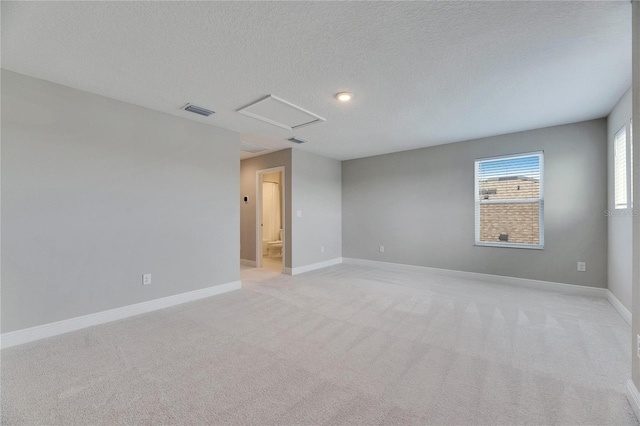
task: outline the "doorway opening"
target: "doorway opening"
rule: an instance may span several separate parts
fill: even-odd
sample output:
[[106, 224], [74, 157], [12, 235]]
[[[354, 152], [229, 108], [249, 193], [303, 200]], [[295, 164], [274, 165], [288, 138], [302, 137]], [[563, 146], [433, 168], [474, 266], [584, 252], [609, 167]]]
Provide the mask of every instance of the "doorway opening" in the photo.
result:
[[256, 171], [256, 178], [257, 199], [256, 208], [256, 266], [279, 272], [283, 271], [286, 249], [285, 245], [284, 184], [284, 166]]

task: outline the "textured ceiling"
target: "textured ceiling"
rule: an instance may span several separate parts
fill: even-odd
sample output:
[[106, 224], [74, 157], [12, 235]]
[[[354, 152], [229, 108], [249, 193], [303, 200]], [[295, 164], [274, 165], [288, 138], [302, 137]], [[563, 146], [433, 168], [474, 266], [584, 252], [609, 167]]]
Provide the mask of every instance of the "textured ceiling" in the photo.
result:
[[[2, 2], [2, 68], [239, 132], [244, 143], [278, 149], [292, 146], [286, 139], [295, 135], [310, 142], [296, 147], [337, 159], [348, 159], [604, 117], [631, 84], [631, 4], [626, 2], [145, 2]], [[323, 122], [291, 132], [240, 114], [234, 111], [271, 93], [327, 119]], [[205, 118], [180, 110], [188, 101], [217, 111], [213, 117]], [[332, 96], [339, 91], [354, 92], [354, 100], [342, 105]]]

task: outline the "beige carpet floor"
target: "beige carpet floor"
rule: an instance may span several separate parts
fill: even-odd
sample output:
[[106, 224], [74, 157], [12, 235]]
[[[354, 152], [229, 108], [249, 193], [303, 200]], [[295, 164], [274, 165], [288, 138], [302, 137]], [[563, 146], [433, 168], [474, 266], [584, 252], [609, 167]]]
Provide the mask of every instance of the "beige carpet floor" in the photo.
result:
[[425, 272], [340, 265], [293, 277], [265, 270], [243, 269], [243, 290], [11, 348], [2, 351], [1, 382], [2, 424], [99, 425], [137, 424], [374, 425], [431, 424], [440, 425], [638, 425], [625, 396], [625, 380], [630, 377], [630, 328], [604, 299], [574, 296], [433, 275]]

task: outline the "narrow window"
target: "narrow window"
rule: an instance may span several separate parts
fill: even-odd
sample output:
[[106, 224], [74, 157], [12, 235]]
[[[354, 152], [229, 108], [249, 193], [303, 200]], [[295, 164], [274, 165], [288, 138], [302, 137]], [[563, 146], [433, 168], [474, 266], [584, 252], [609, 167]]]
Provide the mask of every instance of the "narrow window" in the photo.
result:
[[629, 192], [629, 207], [633, 209], [633, 119], [631, 119], [629, 126], [629, 161], [628, 159], [630, 173], [629, 174], [630, 189]]
[[626, 126], [624, 126], [614, 135], [614, 205], [615, 209], [625, 209], [629, 207], [628, 188], [628, 162], [627, 149]]
[[543, 231], [543, 213], [544, 209], [543, 186], [543, 152], [537, 152], [503, 157], [475, 160], [475, 245], [488, 246], [542, 249], [544, 244]]

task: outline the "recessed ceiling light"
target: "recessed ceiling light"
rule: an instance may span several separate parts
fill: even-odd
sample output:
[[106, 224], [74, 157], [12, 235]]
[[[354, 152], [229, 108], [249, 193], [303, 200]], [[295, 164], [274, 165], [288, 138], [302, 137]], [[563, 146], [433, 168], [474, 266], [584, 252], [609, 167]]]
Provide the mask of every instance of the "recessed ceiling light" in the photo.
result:
[[341, 92], [336, 94], [336, 97], [339, 101], [344, 102], [350, 101], [352, 98], [352, 94], [347, 92]]

